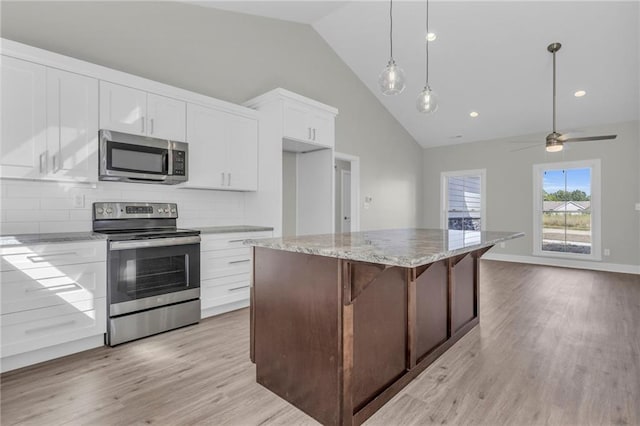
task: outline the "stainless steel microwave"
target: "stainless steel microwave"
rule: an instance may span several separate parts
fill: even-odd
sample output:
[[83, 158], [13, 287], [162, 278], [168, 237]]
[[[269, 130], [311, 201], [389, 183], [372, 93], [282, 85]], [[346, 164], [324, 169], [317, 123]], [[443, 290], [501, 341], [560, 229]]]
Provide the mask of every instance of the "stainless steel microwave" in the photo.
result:
[[188, 181], [188, 144], [184, 143], [123, 133], [109, 130], [99, 130], [99, 179], [103, 181], [123, 181], [141, 183], [174, 184], [182, 183]]

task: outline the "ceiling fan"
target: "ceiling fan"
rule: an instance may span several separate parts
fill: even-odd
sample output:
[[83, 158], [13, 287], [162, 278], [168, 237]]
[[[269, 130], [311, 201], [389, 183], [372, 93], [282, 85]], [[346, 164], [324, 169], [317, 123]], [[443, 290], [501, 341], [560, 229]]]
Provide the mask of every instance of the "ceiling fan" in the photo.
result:
[[566, 134], [561, 134], [556, 131], [556, 53], [561, 49], [561, 44], [557, 42], [548, 45], [547, 49], [553, 56], [553, 127], [552, 132], [546, 136], [546, 152], [557, 152], [562, 151], [564, 143], [571, 142], [594, 141], [615, 139], [618, 135], [587, 136], [589, 137], [570, 137]]

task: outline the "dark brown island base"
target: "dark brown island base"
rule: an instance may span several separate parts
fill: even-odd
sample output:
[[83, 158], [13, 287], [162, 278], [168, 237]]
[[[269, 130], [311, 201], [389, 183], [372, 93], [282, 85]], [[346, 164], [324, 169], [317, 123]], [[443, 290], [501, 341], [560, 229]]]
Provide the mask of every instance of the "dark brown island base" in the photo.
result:
[[507, 232], [453, 231], [434, 229], [404, 229], [259, 240], [246, 242], [254, 247], [253, 282], [251, 297], [251, 360], [256, 364], [257, 382], [325, 425], [360, 425], [479, 322], [478, 284], [479, 280], [479, 258], [496, 243], [519, 237], [524, 234]]

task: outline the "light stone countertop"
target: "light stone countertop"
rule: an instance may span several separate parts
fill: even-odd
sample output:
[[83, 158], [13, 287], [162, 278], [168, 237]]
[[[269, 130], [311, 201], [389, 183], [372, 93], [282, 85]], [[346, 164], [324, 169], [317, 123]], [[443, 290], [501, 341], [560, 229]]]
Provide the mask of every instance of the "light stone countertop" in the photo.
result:
[[254, 246], [365, 262], [404, 267], [415, 267], [494, 245], [500, 242], [524, 236], [522, 232], [463, 231], [436, 229], [412, 229], [381, 230], [339, 234], [330, 234], [249, 240], [244, 244]]
[[240, 225], [235, 226], [221, 226], [199, 227], [189, 227], [189, 229], [193, 229], [198, 230], [203, 234], [210, 234], [231, 233], [252, 232], [273, 231], [273, 227], [258, 226]]
[[56, 233], [39, 233], [25, 234], [3, 235], [0, 236], [0, 247], [19, 245], [24, 245], [48, 243], [55, 243], [81, 241], [102, 240], [107, 240], [107, 235], [88, 231], [90, 232], [78, 232]]

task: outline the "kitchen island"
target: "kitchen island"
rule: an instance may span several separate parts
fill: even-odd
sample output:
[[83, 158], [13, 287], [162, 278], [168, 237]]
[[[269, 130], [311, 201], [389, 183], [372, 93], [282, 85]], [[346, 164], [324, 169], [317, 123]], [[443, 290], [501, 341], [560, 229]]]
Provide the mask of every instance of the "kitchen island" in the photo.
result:
[[479, 323], [479, 258], [496, 243], [523, 236], [523, 233], [421, 229], [402, 229], [270, 239], [247, 241], [253, 248], [253, 282], [251, 290], [251, 360], [256, 364], [257, 382], [264, 386], [325, 425], [360, 425], [458, 340]]

